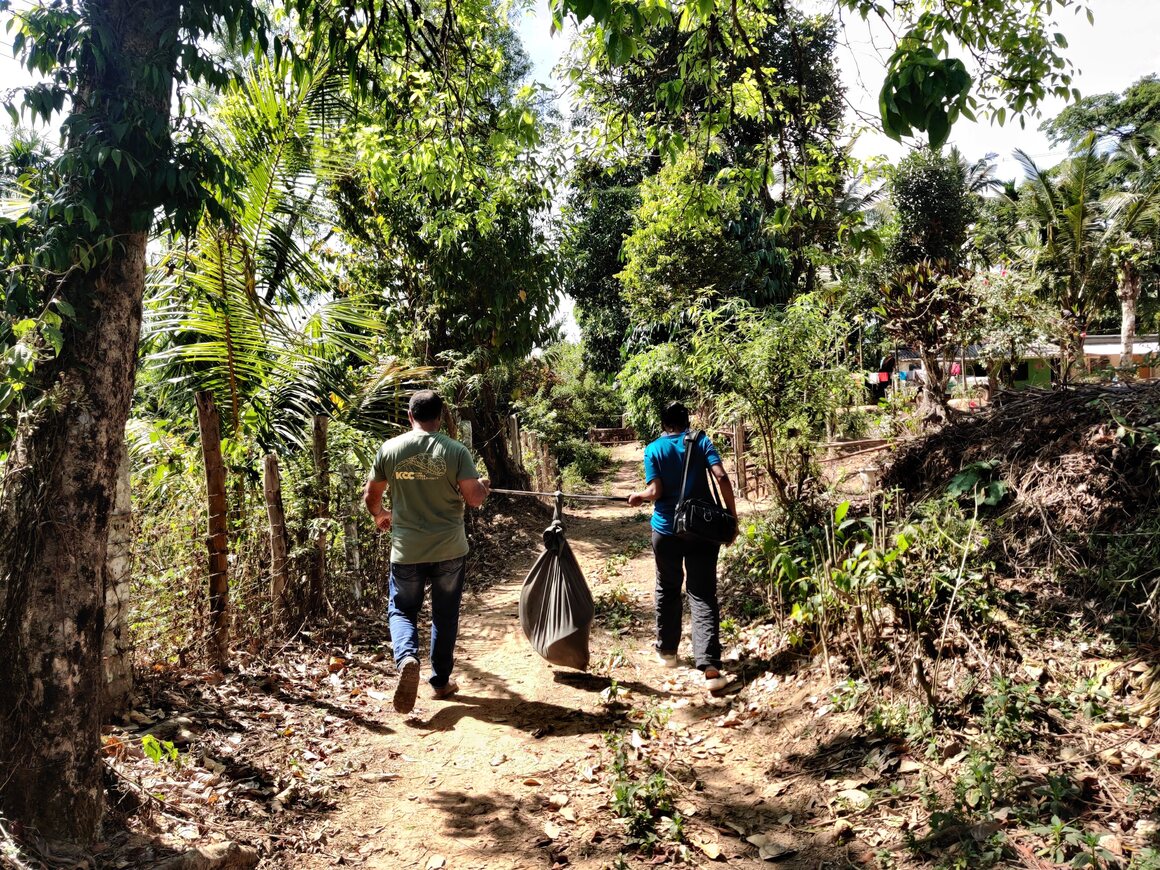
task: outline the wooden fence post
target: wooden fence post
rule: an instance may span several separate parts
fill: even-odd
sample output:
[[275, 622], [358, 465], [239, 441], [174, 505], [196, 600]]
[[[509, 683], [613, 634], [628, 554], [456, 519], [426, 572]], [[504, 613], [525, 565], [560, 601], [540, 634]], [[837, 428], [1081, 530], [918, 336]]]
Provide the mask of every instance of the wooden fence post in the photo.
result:
[[508, 419], [509, 438], [511, 445], [511, 453], [514, 464], [519, 468], [523, 469], [523, 454], [520, 438], [520, 428], [518, 419], [516, 415], [511, 415]]
[[342, 470], [343, 493], [355, 493], [353, 499], [347, 499], [344, 520], [344, 548], [347, 573], [351, 580], [351, 591], [356, 603], [360, 603], [362, 598], [361, 579], [361, 559], [359, 545], [359, 534], [358, 519], [363, 503], [356, 470], [352, 465], [344, 464]]
[[221, 446], [220, 417], [212, 397], [208, 392], [196, 392], [195, 397], [207, 488], [208, 516], [208, 534], [206, 540], [209, 564], [209, 614], [210, 622], [207, 649], [210, 661], [214, 667], [221, 668], [227, 661], [229, 636], [228, 613], [228, 525], [225, 470]]
[[315, 516], [319, 521], [319, 529], [315, 539], [315, 556], [309, 593], [309, 609], [312, 614], [321, 612], [325, 599], [325, 585], [327, 569], [327, 525], [324, 521], [330, 518], [329, 495], [329, 465], [327, 451], [327, 437], [329, 418], [317, 414], [312, 420], [313, 452], [315, 471]]
[[269, 525], [271, 556], [271, 572], [270, 593], [275, 626], [285, 625], [288, 610], [287, 593], [289, 574], [287, 554], [288, 549], [285, 516], [280, 483], [280, 472], [276, 455], [272, 453], [266, 456], [264, 462], [264, 491]]
[[735, 473], [738, 493], [742, 499], [748, 499], [747, 477], [747, 465], [745, 455], [746, 450], [745, 435], [745, 420], [739, 419], [735, 423], [734, 432]]

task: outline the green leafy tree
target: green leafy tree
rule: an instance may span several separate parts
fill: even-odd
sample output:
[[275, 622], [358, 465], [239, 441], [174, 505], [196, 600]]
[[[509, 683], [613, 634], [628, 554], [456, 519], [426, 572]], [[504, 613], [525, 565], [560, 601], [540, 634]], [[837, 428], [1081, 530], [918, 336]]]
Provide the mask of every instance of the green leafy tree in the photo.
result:
[[793, 10], [749, 19], [747, 10], [719, 23], [736, 38], [742, 34], [754, 56], [747, 63], [723, 57], [720, 65], [691, 65], [687, 54], [692, 44], [716, 46], [714, 33], [692, 33], [663, 15], [641, 27], [642, 49], [623, 63], [608, 57], [601, 27], [591, 28], [572, 73], [581, 102], [597, 120], [596, 136], [617, 156], [628, 150], [655, 173], [656, 161], [696, 165], [696, 185], [721, 189], [685, 200], [690, 223], [713, 217], [719, 196], [745, 203], [740, 215], [724, 215], [730, 237], [765, 262], [755, 279], [769, 285], [766, 291], [784, 301], [800, 287], [809, 290], [817, 279], [823, 253], [836, 246], [841, 228], [837, 203], [844, 183], [843, 172], [849, 157], [841, 146], [842, 90], [834, 59], [836, 27], [830, 18], [805, 16]]
[[624, 240], [632, 230], [633, 216], [640, 202], [639, 189], [641, 171], [632, 167], [606, 168], [592, 161], [582, 161], [572, 173], [568, 202], [564, 216], [564, 291], [576, 304], [576, 318], [583, 337], [584, 363], [597, 372], [614, 375], [623, 365], [624, 348], [629, 329], [629, 316], [617, 275], [623, 268], [621, 253]]
[[633, 428], [641, 441], [647, 443], [660, 434], [662, 430], [660, 419], [662, 409], [670, 402], [680, 401], [692, 407], [697, 406], [699, 395], [698, 386], [690, 369], [687, 349], [666, 341], [629, 357], [617, 378], [624, 398], [626, 423]]
[[994, 396], [1000, 386], [1012, 388], [1017, 365], [1027, 356], [1052, 343], [1062, 333], [1059, 310], [1044, 298], [1035, 278], [1019, 269], [1001, 269], [977, 274], [970, 279], [969, 295], [974, 299], [972, 315], [964, 332], [964, 341], [975, 345], [977, 358], [982, 360], [987, 372], [990, 395]]
[[[12, 712], [0, 726], [0, 814], [19, 819], [51, 839], [94, 841], [103, 811], [102, 766], [99, 756], [100, 664], [106, 531], [131, 396], [144, 284], [146, 242], [156, 209], [164, 208], [174, 220], [188, 225], [201, 208], [201, 180], [223, 175], [202, 152], [175, 138], [171, 117], [171, 93], [177, 75], [205, 79], [218, 73], [193, 45], [210, 35], [218, 15], [246, 32], [257, 31], [257, 16], [247, 3], [179, 4], [93, 0], [87, 3], [37, 4], [19, 15], [14, 43], [29, 68], [49, 80], [25, 91], [21, 105], [46, 123], [65, 110], [64, 145], [42, 187], [31, 195], [23, 219], [0, 221], [0, 260], [24, 259], [35, 273], [33, 305], [62, 317], [60, 350], [38, 367], [36, 390], [42, 399], [26, 416], [3, 473], [5, 516], [0, 529], [0, 649], [11, 666], [1, 690]], [[177, 61], [183, 44], [191, 47], [186, 64]]]
[[[897, 50], [889, 62], [881, 98], [883, 127], [893, 136], [909, 135], [912, 128], [928, 132], [933, 147], [943, 144], [954, 121], [981, 108], [1003, 123], [1009, 110], [1022, 117], [1049, 95], [1067, 99], [1079, 96], [1071, 89], [1072, 69], [1063, 54], [1068, 42], [1055, 26], [1055, 16], [1071, 11], [1092, 14], [1083, 0], [1057, 0], [1048, 8], [1039, 0], [935, 0], [929, 3], [884, 5], [873, 0], [840, 0], [839, 7], [884, 20], [897, 38]], [[581, 22], [590, 20], [603, 57], [614, 66], [625, 66], [638, 56], [649, 57], [657, 48], [649, 33], [656, 28], [675, 27], [679, 33], [673, 64], [683, 72], [681, 82], [657, 80], [650, 108], [680, 114], [690, 96], [731, 112], [776, 113], [785, 83], [763, 57], [760, 34], [793, 16], [786, 0], [760, 0], [742, 5], [724, 0], [670, 4], [644, 4], [626, 0], [595, 4], [589, 0], [553, 0], [552, 9], [558, 27], [569, 14]], [[652, 112], [641, 119], [662, 151], [682, 145], [673, 135], [706, 144], [723, 124], [721, 113], [705, 112], [694, 131], [673, 130]], [[961, 58], [949, 57], [952, 45], [973, 63], [979, 74], [972, 80]], [[740, 78], [726, 73], [731, 69], [743, 71]], [[742, 98], [730, 101], [740, 88]]]
[[977, 213], [977, 196], [971, 192], [971, 170], [956, 153], [944, 154], [927, 149], [911, 151], [899, 166], [893, 178], [891, 198], [896, 213], [896, 227], [883, 267], [879, 308], [889, 336], [913, 348], [923, 361], [922, 402], [925, 415], [932, 418], [946, 417], [946, 387], [950, 376], [949, 363], [974, 304], [962, 270], [968, 231]]
[[757, 309], [740, 302], [703, 315], [693, 343], [691, 366], [698, 384], [713, 400], [714, 415], [725, 426], [739, 418], [756, 429], [758, 453], [780, 507], [785, 511], [791, 525], [803, 528], [818, 517], [813, 485], [818, 480], [817, 447], [839, 410], [853, 401], [858, 388], [843, 360], [851, 325], [849, 319], [818, 294], [802, 294], [787, 306]]
[[[473, 423], [473, 435], [495, 486], [525, 488], [526, 474], [513, 460], [503, 435], [511, 406], [500, 388], [514, 363], [554, 340], [559, 261], [550, 236], [551, 188], [556, 172], [547, 119], [540, 115], [537, 88], [518, 84], [528, 67], [510, 26], [495, 26], [502, 19], [500, 7], [488, 2], [476, 18], [459, 23], [475, 54], [458, 56], [452, 73], [467, 85], [405, 113], [393, 99], [366, 109], [352, 138], [355, 159], [350, 171], [331, 186], [349, 253], [345, 258], [353, 286], [374, 288], [375, 302], [398, 341], [397, 354], [420, 364], [454, 368], [444, 382], [463, 415]], [[383, 89], [403, 102], [409, 87], [390, 80]]]
[[702, 183], [702, 163], [696, 154], [686, 151], [676, 163], [662, 168], [660, 174], [643, 182], [634, 231], [623, 241], [624, 269], [618, 276], [634, 322], [671, 324], [682, 312], [700, 307], [711, 307], [730, 297], [753, 298], [761, 285], [756, 254], [735, 229], [742, 219], [741, 194]]
[[1151, 74], [1134, 83], [1121, 94], [1109, 93], [1087, 96], [1064, 108], [1059, 115], [1041, 124], [1040, 128], [1054, 144], [1080, 145], [1088, 133], [1094, 133], [1100, 138], [1110, 138], [1121, 141], [1151, 125], [1160, 124], [1160, 76]]
[[620, 392], [605, 378], [589, 369], [584, 361], [584, 350], [581, 345], [560, 342], [545, 349], [543, 353], [529, 358], [516, 367], [509, 390], [522, 429], [538, 434], [552, 453], [559, 468], [566, 472], [569, 465], [579, 471], [576, 478], [587, 479], [601, 467], [603, 456], [595, 446], [588, 443], [587, 432], [591, 428], [618, 427], [624, 410]]

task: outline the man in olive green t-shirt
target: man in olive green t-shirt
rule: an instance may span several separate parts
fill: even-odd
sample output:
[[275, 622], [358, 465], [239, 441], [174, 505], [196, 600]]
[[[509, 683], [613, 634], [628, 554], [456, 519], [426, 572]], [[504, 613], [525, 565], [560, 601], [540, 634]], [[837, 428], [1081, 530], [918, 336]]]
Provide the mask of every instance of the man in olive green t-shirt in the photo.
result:
[[[402, 714], [413, 710], [419, 682], [418, 618], [426, 585], [430, 582], [432, 622], [430, 652], [432, 672], [429, 682], [435, 699], [449, 698], [459, 688], [451, 677], [468, 548], [464, 525], [464, 506], [479, 507], [489, 494], [489, 482], [479, 476], [467, 447], [439, 431], [444, 401], [432, 390], [425, 390], [414, 393], [408, 409], [412, 430], [385, 442], [378, 452], [363, 498], [379, 530], [392, 532], [389, 617], [394, 656], [399, 675], [393, 701], [395, 709]], [[390, 490], [391, 509], [382, 508], [382, 495]]]

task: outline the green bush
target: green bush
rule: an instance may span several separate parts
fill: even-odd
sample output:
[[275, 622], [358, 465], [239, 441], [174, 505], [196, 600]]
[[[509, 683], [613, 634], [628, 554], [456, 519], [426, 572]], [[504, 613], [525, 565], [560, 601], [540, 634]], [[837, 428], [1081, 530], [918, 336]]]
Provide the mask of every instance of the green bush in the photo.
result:
[[545, 441], [563, 474], [570, 465], [577, 465], [572, 474], [573, 479], [589, 480], [607, 464], [611, 454], [587, 443], [587, 429], [619, 426], [623, 404], [618, 390], [602, 376], [585, 369], [579, 345], [561, 344], [549, 348], [540, 358], [529, 360], [516, 375], [512, 388], [513, 406], [524, 430], [535, 433]]
[[694, 337], [690, 365], [697, 382], [712, 399], [718, 423], [743, 418], [753, 430], [752, 447], [755, 457], [771, 480], [776, 501], [801, 529], [819, 521], [817, 451], [836, 415], [858, 397], [860, 387], [843, 363], [851, 321], [818, 294], [802, 294], [784, 308], [758, 309], [739, 304], [704, 314]]
[[848, 516], [849, 503], [840, 504], [823, 524], [800, 530], [777, 515], [754, 518], [743, 529], [738, 544], [724, 552], [722, 598], [727, 610], [744, 616], [746, 606], [774, 614], [794, 644], [840, 636], [850, 624], [862, 644], [873, 646], [881, 637], [880, 613], [885, 608], [929, 651], [936, 649], [949, 614], [954, 613], [974, 625], [988, 625], [993, 593], [986, 579], [990, 572], [984, 526], [954, 495], [948, 495], [924, 503], [912, 517], [897, 523]]
[[576, 474], [585, 481], [591, 481], [611, 463], [612, 455], [609, 449], [586, 441], [570, 440], [563, 443], [559, 455], [566, 465], [574, 469]]

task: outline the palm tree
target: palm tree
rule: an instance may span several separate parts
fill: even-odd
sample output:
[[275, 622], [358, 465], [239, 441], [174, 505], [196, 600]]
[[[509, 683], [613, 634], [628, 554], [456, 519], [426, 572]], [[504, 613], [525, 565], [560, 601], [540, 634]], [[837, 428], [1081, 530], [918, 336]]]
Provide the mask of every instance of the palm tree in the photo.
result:
[[[310, 518], [327, 519], [330, 499], [325, 436], [328, 418], [365, 407], [375, 397], [393, 396], [393, 419], [398, 419], [404, 386], [423, 372], [388, 364], [369, 379], [361, 371], [373, 363], [383, 323], [367, 300], [334, 296], [335, 277], [323, 271], [313, 247], [323, 243], [321, 230], [332, 223], [318, 190], [347, 163], [326, 135], [346, 109], [339, 99], [339, 76], [329, 67], [318, 68], [312, 76], [291, 76], [287, 67], [269, 61], [228, 91], [218, 109], [221, 156], [238, 174], [231, 196], [205, 215], [193, 235], [170, 247], [153, 271], [145, 323], [146, 369], [155, 404], [198, 409], [210, 511], [211, 654], [222, 664], [225, 653], [226, 554], [228, 538], [224, 466], [219, 438], [222, 427], [234, 438], [272, 453], [313, 443], [315, 477]], [[309, 610], [321, 608], [325, 578], [326, 524], [320, 522], [310, 567]], [[270, 532], [282, 539], [284, 528]], [[219, 413], [214, 397], [224, 402]]]
[[996, 168], [995, 160], [998, 155], [994, 152], [990, 152], [972, 163], [953, 145], [948, 156], [958, 165], [963, 181], [964, 189], [973, 194], [979, 195], [1003, 188], [1004, 183], [995, 176]]
[[1094, 133], [1085, 138], [1067, 160], [1054, 170], [1042, 170], [1024, 151], [1015, 152], [1030, 181], [1032, 218], [1021, 250], [1036, 270], [1042, 273], [1070, 326], [1070, 346], [1065, 348], [1073, 361], [1082, 360], [1082, 337], [1091, 318], [1107, 303], [1114, 287], [1122, 308], [1121, 359], [1129, 365], [1135, 336], [1135, 313], [1140, 293], [1139, 262], [1152, 252], [1154, 235], [1160, 224], [1160, 165], [1157, 161], [1160, 137], [1155, 131], [1146, 131], [1124, 143], [1112, 157], [1101, 153]]
[[1072, 365], [1083, 360], [1083, 337], [1092, 318], [1104, 303], [1112, 281], [1113, 265], [1108, 233], [1107, 205], [1101, 198], [1108, 174], [1108, 161], [1098, 150], [1096, 137], [1088, 136], [1067, 160], [1051, 171], [1043, 169], [1025, 152], [1016, 149], [1015, 156], [1027, 174], [1029, 191], [1025, 198], [1031, 210], [1023, 241], [1017, 250], [1043, 278], [1045, 286], [1060, 307], [1069, 331], [1061, 343], [1063, 362], [1061, 373], [1066, 381]]
[[1125, 180], [1123, 188], [1106, 197], [1111, 230], [1115, 230], [1113, 253], [1117, 267], [1117, 297], [1121, 306], [1121, 368], [1131, 369], [1136, 330], [1136, 312], [1141, 292], [1140, 263], [1156, 255], [1156, 233], [1160, 227], [1160, 127], [1150, 126], [1137, 131], [1122, 141], [1113, 156], [1111, 170]]

